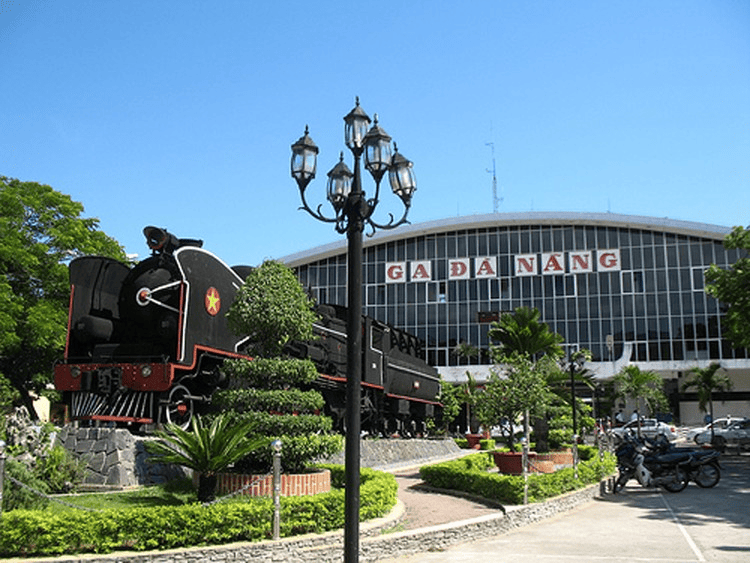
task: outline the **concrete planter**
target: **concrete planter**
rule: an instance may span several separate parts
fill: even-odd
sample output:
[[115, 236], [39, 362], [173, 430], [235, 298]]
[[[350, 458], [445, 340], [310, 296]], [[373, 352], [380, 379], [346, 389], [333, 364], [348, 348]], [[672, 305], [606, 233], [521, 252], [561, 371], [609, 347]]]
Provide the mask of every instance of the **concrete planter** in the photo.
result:
[[[553, 473], [560, 466], [573, 465], [573, 458], [571, 450], [563, 450], [565, 451], [552, 452], [541, 454], [534, 452], [529, 452], [529, 473]], [[522, 453], [518, 452], [499, 452], [495, 451], [493, 455], [495, 463], [498, 468], [500, 473], [516, 475], [523, 473], [522, 457]]]
[[[523, 454], [520, 452], [502, 452], [494, 451], [493, 455], [495, 463], [498, 468], [500, 473], [516, 475], [523, 473]], [[529, 452], [529, 460], [532, 464], [536, 456], [536, 452]]]
[[466, 438], [468, 442], [469, 449], [480, 449], [480, 441], [486, 437], [481, 434], [466, 434]]

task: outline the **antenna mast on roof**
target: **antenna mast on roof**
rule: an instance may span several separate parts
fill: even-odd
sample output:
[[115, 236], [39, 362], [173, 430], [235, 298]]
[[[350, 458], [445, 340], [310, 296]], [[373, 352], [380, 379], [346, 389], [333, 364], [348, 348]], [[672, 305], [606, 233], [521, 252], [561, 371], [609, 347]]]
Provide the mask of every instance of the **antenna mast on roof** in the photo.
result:
[[499, 213], [499, 207], [502, 202], [502, 198], [498, 196], [497, 186], [496, 167], [495, 157], [494, 142], [487, 142], [485, 146], [490, 146], [492, 151], [492, 170], [487, 169], [487, 172], [492, 172], [492, 185], [493, 207], [493, 213]]

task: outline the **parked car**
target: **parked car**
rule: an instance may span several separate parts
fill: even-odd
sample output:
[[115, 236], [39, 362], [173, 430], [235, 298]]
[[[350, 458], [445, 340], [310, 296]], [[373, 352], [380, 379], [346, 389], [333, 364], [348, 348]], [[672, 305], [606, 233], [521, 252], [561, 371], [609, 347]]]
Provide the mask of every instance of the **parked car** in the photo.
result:
[[[689, 441], [694, 441], [699, 444], [706, 443], [710, 443], [710, 433], [712, 425], [715, 430], [713, 431], [726, 429], [730, 424], [744, 420], [744, 417], [722, 417], [717, 419], [712, 423], [699, 427], [692, 428], [687, 431], [685, 438]], [[705, 441], [699, 441], [698, 436], [707, 432], [701, 440], [705, 439]], [[708, 438], [704, 438], [707, 434]]]
[[718, 449], [723, 451], [727, 447], [731, 447], [739, 449], [750, 448], [750, 417], [736, 422], [723, 429], [714, 429], [714, 435], [713, 442], [711, 442], [711, 436], [709, 431], [698, 434], [695, 438], [696, 442], [701, 444], [706, 443], [712, 443]]
[[[640, 419], [640, 432], [642, 436], [653, 438], [663, 434], [670, 441], [677, 439], [677, 435], [675, 427], [654, 419]], [[638, 430], [638, 420], [633, 420], [620, 427], [615, 428], [611, 431], [617, 440], [621, 440], [627, 432], [631, 432], [637, 436]]]

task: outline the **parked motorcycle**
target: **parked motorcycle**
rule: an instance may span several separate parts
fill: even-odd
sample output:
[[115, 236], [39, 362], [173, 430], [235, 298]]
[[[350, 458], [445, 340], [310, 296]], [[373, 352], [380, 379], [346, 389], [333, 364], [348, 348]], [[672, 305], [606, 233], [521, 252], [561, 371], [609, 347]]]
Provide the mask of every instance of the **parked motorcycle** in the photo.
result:
[[706, 488], [710, 488], [714, 486], [719, 482], [721, 475], [719, 460], [721, 453], [716, 450], [694, 450], [692, 453], [692, 458], [688, 468], [689, 479], [695, 482], [699, 487]]
[[655, 439], [644, 438], [643, 442], [646, 448], [655, 453], [661, 454], [670, 453], [688, 453], [691, 459], [683, 466], [688, 475], [688, 479], [695, 482], [699, 487], [706, 488], [710, 488], [714, 486], [719, 482], [721, 474], [719, 460], [721, 453], [714, 449], [678, 448], [663, 436], [660, 436]]
[[690, 452], [669, 451], [662, 453], [650, 450], [647, 445], [630, 434], [625, 434], [615, 453], [618, 461], [618, 468], [619, 474], [614, 487], [615, 494], [622, 489], [629, 480], [635, 477], [642, 486], [649, 488], [661, 486], [669, 492], [676, 493], [685, 489], [689, 482], [689, 468], [692, 458]]

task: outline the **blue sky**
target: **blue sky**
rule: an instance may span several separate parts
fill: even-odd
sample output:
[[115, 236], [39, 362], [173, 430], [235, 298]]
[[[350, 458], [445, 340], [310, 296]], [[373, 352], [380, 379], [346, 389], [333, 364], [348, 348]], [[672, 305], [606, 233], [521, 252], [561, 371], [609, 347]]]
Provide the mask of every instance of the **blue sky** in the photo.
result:
[[[418, 184], [410, 215], [412, 223], [492, 211], [493, 148], [501, 211], [573, 211], [636, 214], [734, 226], [750, 224], [750, 3], [744, 0], [510, 1], [253, 2], [0, 0], [0, 175], [48, 184], [85, 205], [85, 215], [100, 218], [100, 227], [134, 253], [147, 254], [141, 229], [153, 223], [182, 237], [203, 238], [206, 247], [231, 264], [254, 264], [341, 239], [334, 229], [298, 210], [300, 194], [289, 173], [290, 145], [302, 135], [306, 123], [320, 150], [317, 179], [308, 188], [311, 201], [324, 202], [325, 177], [344, 149], [343, 120], [359, 95], [363, 109], [395, 139], [402, 154], [413, 161]], [[401, 210], [399, 201], [388, 192], [379, 207], [379, 220]], [[373, 191], [369, 175], [363, 189]]]

